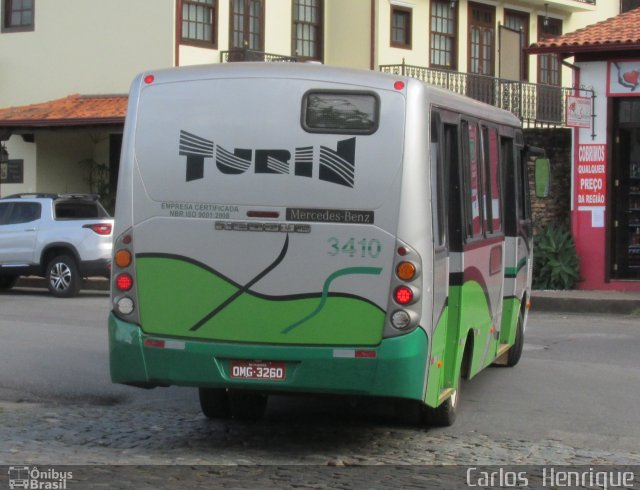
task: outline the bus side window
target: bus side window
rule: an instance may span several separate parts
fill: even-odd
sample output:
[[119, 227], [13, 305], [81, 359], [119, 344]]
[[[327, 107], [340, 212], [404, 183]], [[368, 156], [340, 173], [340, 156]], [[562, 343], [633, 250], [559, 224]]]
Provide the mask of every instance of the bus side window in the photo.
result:
[[444, 145], [442, 140], [441, 127], [441, 120], [439, 112], [433, 111], [431, 118], [430, 151], [432, 208], [433, 232], [434, 247], [437, 249], [445, 246], [445, 226], [446, 222], [445, 218], [446, 204], [444, 197], [444, 171], [443, 166], [444, 154]]
[[485, 216], [485, 228], [488, 233], [496, 233], [501, 231], [502, 227], [501, 211], [502, 209], [500, 167], [499, 162], [498, 137], [496, 129], [483, 126], [483, 145], [485, 185], [485, 200], [484, 204]]
[[[512, 138], [501, 137], [501, 157], [504, 193], [504, 210], [513, 210], [518, 207], [517, 200], [517, 193], [516, 185], [518, 172], [516, 172], [514, 156], [514, 143]], [[511, 236], [517, 235], [517, 214], [512, 212], [505, 212], [505, 222], [504, 226], [506, 235]]]
[[527, 161], [524, 157], [524, 151], [516, 151], [516, 165], [518, 169], [519, 177], [517, 185], [518, 185], [518, 193], [519, 205], [518, 216], [521, 221], [526, 221], [530, 219], [531, 212], [530, 209], [529, 185]]
[[455, 124], [444, 124], [444, 162], [447, 162], [444, 166], [449, 175], [443, 175], [447, 184], [446, 188], [448, 193], [446, 201], [449, 207], [447, 212], [449, 249], [456, 252], [462, 252], [463, 248], [463, 241], [465, 233], [463, 226], [465, 210], [465, 201], [462, 184], [461, 169], [458, 151], [460, 147], [459, 136], [459, 127]]
[[482, 187], [481, 183], [482, 181], [478, 155], [478, 132], [476, 124], [463, 121], [462, 125], [463, 169], [463, 177], [465, 201], [465, 216], [466, 234], [468, 239], [473, 239], [481, 237], [482, 233], [481, 201]]

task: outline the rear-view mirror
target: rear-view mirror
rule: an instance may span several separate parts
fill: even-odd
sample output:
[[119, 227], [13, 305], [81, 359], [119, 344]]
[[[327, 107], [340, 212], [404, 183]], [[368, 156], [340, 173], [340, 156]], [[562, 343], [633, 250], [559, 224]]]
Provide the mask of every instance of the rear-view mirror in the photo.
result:
[[547, 158], [537, 158], [535, 161], [535, 191], [536, 197], [543, 198], [548, 197], [550, 188], [550, 160]]

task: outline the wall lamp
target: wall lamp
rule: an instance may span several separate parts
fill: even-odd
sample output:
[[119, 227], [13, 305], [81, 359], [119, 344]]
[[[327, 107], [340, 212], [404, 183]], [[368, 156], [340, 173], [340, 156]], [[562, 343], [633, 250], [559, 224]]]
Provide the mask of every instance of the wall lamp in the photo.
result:
[[545, 10], [545, 16], [543, 22], [544, 27], [549, 25], [548, 5], [548, 2], [544, 4]]
[[0, 143], [0, 163], [7, 163], [9, 159], [9, 155], [8, 151], [6, 147], [3, 143]]

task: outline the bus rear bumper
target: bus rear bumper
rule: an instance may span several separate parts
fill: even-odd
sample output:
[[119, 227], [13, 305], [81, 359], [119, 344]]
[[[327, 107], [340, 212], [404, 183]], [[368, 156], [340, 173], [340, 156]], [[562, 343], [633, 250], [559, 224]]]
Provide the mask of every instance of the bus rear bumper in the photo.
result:
[[[373, 347], [293, 346], [229, 343], [222, 342], [167, 338], [145, 334], [139, 326], [122, 321], [111, 314], [109, 320], [109, 345], [111, 378], [113, 382], [144, 387], [169, 386], [219, 387], [280, 392], [319, 393], [396, 397], [423, 400], [427, 360], [427, 336], [420, 327], [407, 335], [383, 340], [379, 345]], [[230, 378], [230, 367], [233, 360], [258, 361], [275, 361], [286, 367], [285, 379], [276, 381]]]

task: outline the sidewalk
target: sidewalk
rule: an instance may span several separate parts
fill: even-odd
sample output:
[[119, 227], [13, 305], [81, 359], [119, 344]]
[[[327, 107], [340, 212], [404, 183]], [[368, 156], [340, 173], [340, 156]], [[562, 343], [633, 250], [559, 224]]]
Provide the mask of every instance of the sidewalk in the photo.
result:
[[[621, 314], [626, 315], [633, 314], [640, 315], [640, 293], [611, 291], [592, 291], [580, 290], [558, 291], [542, 291], [534, 290], [532, 294], [531, 305], [533, 311], [575, 313], [590, 313]], [[110, 283], [106, 278], [90, 278], [84, 281], [83, 290], [98, 291], [108, 291]], [[36, 277], [28, 277], [19, 279], [17, 286], [22, 287], [46, 288], [46, 283], [44, 279]]]
[[534, 290], [532, 293], [531, 306], [532, 311], [546, 311], [572, 313], [588, 313], [631, 314], [640, 315], [640, 293], [632, 292], [575, 290], [561, 291], [542, 291]]

